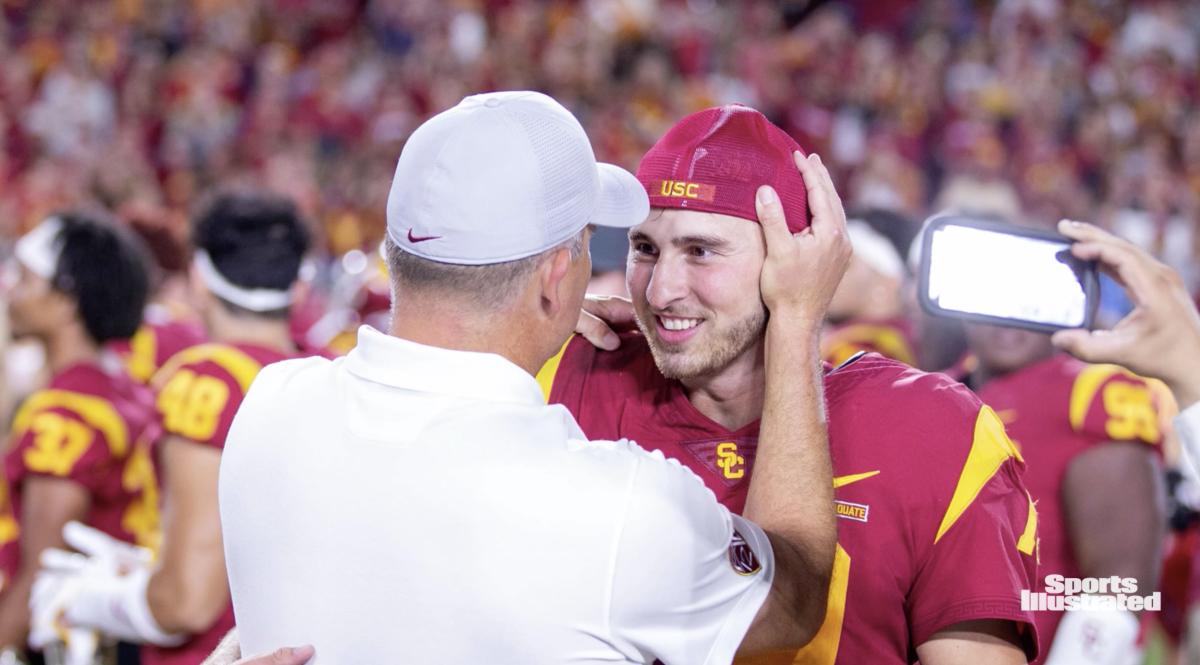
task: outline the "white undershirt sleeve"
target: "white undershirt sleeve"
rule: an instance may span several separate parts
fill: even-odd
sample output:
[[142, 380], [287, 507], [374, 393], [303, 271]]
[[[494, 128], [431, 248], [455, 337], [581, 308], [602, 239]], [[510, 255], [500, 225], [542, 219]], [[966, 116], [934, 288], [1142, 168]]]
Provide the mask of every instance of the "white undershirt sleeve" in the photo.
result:
[[611, 634], [624, 650], [637, 651], [647, 663], [657, 658], [667, 665], [728, 665], [771, 588], [775, 564], [769, 542], [762, 529], [723, 508], [696, 475], [675, 461], [664, 459], [660, 453], [642, 453], [632, 482], [628, 504], [615, 555], [609, 612]]

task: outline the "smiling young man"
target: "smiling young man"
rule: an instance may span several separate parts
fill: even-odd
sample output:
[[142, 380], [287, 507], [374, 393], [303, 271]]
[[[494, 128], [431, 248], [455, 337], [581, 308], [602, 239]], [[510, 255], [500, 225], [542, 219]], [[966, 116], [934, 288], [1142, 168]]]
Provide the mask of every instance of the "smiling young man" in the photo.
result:
[[[826, 372], [825, 383], [839, 538], [825, 623], [812, 642], [798, 652], [783, 652], [757, 662], [817, 665], [901, 664], [1017, 664], [1037, 656], [1037, 642], [1032, 617], [1020, 608], [1020, 590], [1031, 588], [1035, 564], [1036, 514], [1020, 479], [1023, 462], [996, 415], [962, 385], [875, 355], [866, 355]], [[582, 337], [572, 338], [538, 376], [549, 401], [567, 405], [590, 437], [628, 437], [685, 463], [733, 512], [743, 509], [760, 433], [759, 418], [764, 408], [764, 329], [767, 319], [755, 282], [765, 257], [754, 210], [755, 185], [767, 181], [778, 191], [792, 232], [806, 228], [809, 203], [797, 164], [828, 179], [817, 157], [802, 158], [795, 142], [756, 111], [739, 105], [704, 110], [680, 121], [646, 155], [637, 173], [654, 207], [647, 221], [631, 230], [627, 280], [640, 333], [625, 333], [616, 352], [602, 352]], [[598, 302], [596, 312], [620, 310], [616, 301]]]

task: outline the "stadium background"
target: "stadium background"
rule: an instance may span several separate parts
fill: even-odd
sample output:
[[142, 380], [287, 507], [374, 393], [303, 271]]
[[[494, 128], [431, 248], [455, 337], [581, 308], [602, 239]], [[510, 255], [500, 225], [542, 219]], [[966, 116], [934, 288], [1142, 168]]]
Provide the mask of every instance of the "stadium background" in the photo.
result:
[[947, 205], [968, 200], [1041, 226], [1063, 217], [1095, 221], [1144, 246], [1181, 272], [1194, 293], [1200, 281], [1195, 222], [1200, 202], [1199, 3], [1171, 0], [1132, 2], [1072, 0], [879, 0], [872, 2], [718, 2], [714, 0], [359, 0], [87, 0], [0, 0], [0, 240], [5, 246], [55, 209], [101, 205], [141, 228], [168, 271], [182, 268], [188, 213], [211, 186], [238, 183], [289, 194], [312, 220], [320, 250], [311, 275], [316, 293], [297, 326], [308, 327], [332, 306], [345, 310], [335, 327], [346, 328], [380, 300], [335, 279], [345, 273], [363, 273], [382, 236], [387, 190], [404, 139], [423, 119], [475, 91], [532, 87], [555, 96], [580, 117], [600, 158], [634, 169], [640, 156], [675, 120], [699, 108], [735, 101], [756, 107], [826, 160], [850, 209], [886, 209], [916, 222]]

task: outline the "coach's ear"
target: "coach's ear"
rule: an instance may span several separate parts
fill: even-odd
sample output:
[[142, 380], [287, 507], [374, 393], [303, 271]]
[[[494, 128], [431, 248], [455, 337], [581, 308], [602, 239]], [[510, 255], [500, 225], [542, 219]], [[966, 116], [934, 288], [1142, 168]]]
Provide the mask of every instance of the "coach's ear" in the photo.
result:
[[569, 306], [571, 297], [572, 275], [573, 262], [568, 249], [560, 248], [551, 252], [538, 266], [534, 283], [536, 284], [539, 310], [546, 319], [557, 319], [565, 308]]
[[557, 322], [561, 320], [570, 322], [563, 335], [568, 334], [578, 320], [580, 308], [591, 276], [591, 262], [588, 247], [592, 230], [588, 226], [572, 242], [550, 251], [539, 265], [536, 274], [536, 284], [540, 292], [538, 306], [543, 316]]

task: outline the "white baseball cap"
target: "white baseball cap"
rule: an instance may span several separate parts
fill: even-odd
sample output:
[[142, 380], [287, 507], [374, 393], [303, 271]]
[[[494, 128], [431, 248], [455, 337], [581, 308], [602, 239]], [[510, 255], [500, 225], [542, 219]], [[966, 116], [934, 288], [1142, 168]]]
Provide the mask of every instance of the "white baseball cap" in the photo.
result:
[[516, 260], [543, 252], [568, 240], [588, 225], [628, 228], [644, 221], [649, 213], [649, 200], [643, 187], [631, 173], [616, 166], [597, 162], [586, 134], [577, 119], [554, 99], [534, 91], [507, 91], [470, 96], [422, 124], [409, 138], [399, 159], [387, 203], [387, 233], [403, 251], [434, 261], [462, 265], [484, 265]]

